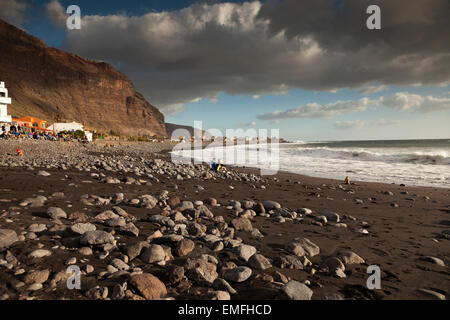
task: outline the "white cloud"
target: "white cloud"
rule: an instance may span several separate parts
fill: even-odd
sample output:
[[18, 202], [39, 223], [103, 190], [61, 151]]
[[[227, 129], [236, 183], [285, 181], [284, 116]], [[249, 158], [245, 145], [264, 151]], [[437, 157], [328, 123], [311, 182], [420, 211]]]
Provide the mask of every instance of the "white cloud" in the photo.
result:
[[324, 105], [321, 105], [315, 102], [306, 105], [284, 111], [279, 110], [269, 113], [258, 115], [257, 118], [263, 120], [285, 119], [292, 118], [317, 118], [332, 117], [351, 112], [361, 112], [366, 110], [369, 105], [378, 105], [378, 100], [371, 100], [367, 98], [363, 98], [357, 101], [338, 101]]
[[424, 103], [420, 106], [420, 111], [425, 112], [434, 112], [448, 110], [450, 111], [450, 98], [438, 98], [430, 96], [426, 96]]
[[48, 17], [56, 27], [62, 28], [66, 26], [67, 15], [64, 8], [59, 2], [58, 0], [52, 0], [51, 2], [47, 3], [45, 9], [46, 9], [46, 13]]
[[185, 111], [187, 108], [185, 104], [183, 103], [177, 103], [175, 104], [171, 104], [160, 108], [160, 110], [164, 115], [169, 116], [167, 115], [174, 116]]
[[[266, 120], [276, 120], [294, 118], [318, 118], [333, 117], [348, 113], [358, 112], [362, 112], [371, 106], [376, 107], [382, 106], [393, 109], [400, 112], [409, 111], [413, 111], [426, 113], [450, 110], [450, 98], [446, 98], [429, 96], [424, 97], [418, 94], [413, 94], [406, 92], [399, 92], [386, 97], [381, 97], [377, 99], [370, 99], [365, 97], [358, 100], [338, 101], [322, 105], [315, 102], [298, 106], [297, 108], [285, 110], [278, 110], [268, 113], [257, 115], [257, 119]], [[380, 119], [378, 124], [392, 124], [388, 120]], [[343, 123], [340, 125], [344, 126], [347, 124]]]
[[391, 96], [386, 98], [382, 97], [381, 100], [384, 106], [400, 111], [404, 111], [410, 109], [414, 109], [420, 107], [424, 101], [424, 99], [421, 95], [415, 94], [411, 94], [407, 92], [398, 92]]
[[19, 27], [22, 25], [27, 7], [27, 4], [24, 2], [16, 0], [0, 0], [0, 19], [2, 19], [9, 23]]
[[[176, 103], [172, 104], [166, 105], [160, 108], [160, 110], [163, 114], [167, 115], [174, 116], [185, 111], [187, 108], [186, 104], [184, 103]], [[197, 97], [187, 102], [190, 103], [196, 103], [201, 101], [202, 99], [201, 97]]]
[[258, 124], [254, 121], [249, 122], [240, 124], [240, 126], [245, 127], [253, 127], [257, 125]]
[[445, 98], [429, 96], [423, 96], [416, 94], [411, 94], [407, 92], [400, 92], [386, 98], [381, 98], [381, 102], [384, 106], [400, 111], [406, 111], [406, 110], [423, 112], [425, 113], [442, 111], [446, 110], [450, 110], [450, 98]]
[[383, 91], [387, 89], [387, 86], [385, 85], [379, 85], [377, 86], [371, 85], [359, 90], [360, 94], [365, 95], [369, 95]]

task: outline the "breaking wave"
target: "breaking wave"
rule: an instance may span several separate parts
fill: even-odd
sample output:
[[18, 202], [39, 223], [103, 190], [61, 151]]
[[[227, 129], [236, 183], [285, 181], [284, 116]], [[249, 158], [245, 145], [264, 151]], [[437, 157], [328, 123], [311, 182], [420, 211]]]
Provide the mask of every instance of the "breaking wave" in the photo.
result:
[[287, 148], [283, 151], [292, 156], [297, 156], [314, 158], [350, 160], [371, 161], [375, 161], [393, 163], [405, 163], [428, 164], [435, 164], [450, 165], [450, 152], [445, 150], [416, 151], [398, 150], [382, 149], [374, 150], [370, 150], [362, 148], [347, 149], [324, 147], [319, 147], [313, 148], [296, 146], [295, 148]]

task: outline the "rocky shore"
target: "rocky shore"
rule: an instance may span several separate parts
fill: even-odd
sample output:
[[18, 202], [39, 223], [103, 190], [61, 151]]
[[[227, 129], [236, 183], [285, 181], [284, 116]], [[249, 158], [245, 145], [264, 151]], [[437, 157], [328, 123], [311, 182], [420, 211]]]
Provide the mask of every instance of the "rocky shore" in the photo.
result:
[[[260, 176], [257, 170], [233, 168], [227, 173], [210, 172], [207, 165], [174, 165], [166, 151], [173, 145], [144, 143], [111, 147], [89, 144], [37, 141], [0, 141], [0, 295], [0, 299], [101, 299], [124, 300], [159, 299], [203, 299], [214, 300], [255, 299], [332, 300], [355, 299], [448, 299], [450, 284], [450, 189], [411, 187], [401, 185], [357, 182], [351, 186], [338, 181], [281, 173], [274, 176]], [[366, 285], [369, 265], [378, 265], [381, 271], [381, 289], [370, 290]], [[73, 273], [66, 272], [70, 266], [79, 268], [81, 288], [69, 289], [67, 283]], [[24, 157], [15, 156], [18, 146], [24, 151]]]

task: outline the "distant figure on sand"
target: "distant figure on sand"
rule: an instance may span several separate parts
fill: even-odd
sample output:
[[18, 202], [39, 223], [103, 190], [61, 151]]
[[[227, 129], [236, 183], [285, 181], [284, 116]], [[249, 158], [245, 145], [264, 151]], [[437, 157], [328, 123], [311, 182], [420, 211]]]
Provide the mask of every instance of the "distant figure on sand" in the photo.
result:
[[346, 183], [344, 184], [350, 185], [351, 184], [350, 179], [350, 178], [351, 177], [347, 176], [344, 181]]
[[17, 156], [23, 156], [24, 155], [22, 150], [19, 148], [17, 150]]
[[227, 170], [226, 167], [221, 165], [220, 162], [220, 161], [216, 163], [216, 159], [214, 157], [210, 164], [211, 169], [215, 171], [219, 172], [220, 170], [225, 171]]

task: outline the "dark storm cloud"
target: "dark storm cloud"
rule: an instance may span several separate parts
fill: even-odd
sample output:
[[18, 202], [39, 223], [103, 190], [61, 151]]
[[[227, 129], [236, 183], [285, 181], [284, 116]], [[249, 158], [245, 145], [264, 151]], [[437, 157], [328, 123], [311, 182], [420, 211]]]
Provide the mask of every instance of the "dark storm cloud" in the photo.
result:
[[[445, 20], [449, 7], [449, 0], [379, 1], [336, 1], [328, 0], [302, 1], [295, 0], [275, 1], [268, 0], [263, 4], [257, 1], [240, 4], [224, 3], [211, 5], [197, 4], [178, 11], [151, 13], [136, 17], [121, 15], [97, 16], [84, 16], [81, 30], [68, 31], [63, 48], [84, 56], [113, 63], [129, 76], [152, 103], [165, 109], [166, 113], [183, 111], [183, 104], [203, 98], [214, 99], [219, 93], [259, 95], [270, 93], [283, 93], [295, 88], [318, 90], [330, 90], [342, 88], [358, 88], [363, 91], [366, 86], [398, 84], [435, 84], [450, 80], [450, 40], [449, 24]], [[382, 30], [367, 30], [366, 25], [368, 4], [379, 4], [382, 11]], [[54, 19], [56, 14], [54, 10], [48, 13]]]
[[24, 1], [10, 0], [0, 0], [0, 19], [2, 19], [9, 23], [14, 25], [18, 27], [21, 27], [24, 18], [27, 5]]
[[[448, 15], [450, 11], [450, 1], [446, 0], [359, 0], [355, 1], [351, 0], [319, 0], [309, 1], [287, 0], [267, 0], [257, 16], [268, 21], [271, 34], [276, 34], [284, 29], [288, 38], [301, 37], [312, 35], [324, 48], [328, 48], [334, 51], [350, 51], [359, 50], [373, 46], [381, 46], [396, 54], [439, 53], [449, 53], [450, 45], [450, 24], [448, 20]], [[368, 15], [365, 10], [371, 5], [378, 5], [381, 10], [382, 30], [374, 31], [366, 29], [366, 22]]]

